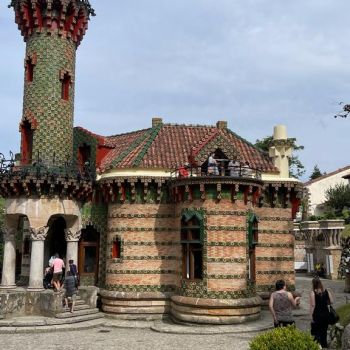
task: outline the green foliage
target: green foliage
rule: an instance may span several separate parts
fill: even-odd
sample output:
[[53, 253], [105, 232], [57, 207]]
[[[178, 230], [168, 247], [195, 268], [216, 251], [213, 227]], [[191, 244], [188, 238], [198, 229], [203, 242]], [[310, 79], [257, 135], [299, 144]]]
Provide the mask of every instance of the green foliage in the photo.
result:
[[[296, 152], [304, 149], [304, 146], [300, 145], [297, 145], [296, 140], [292, 138], [293, 142], [292, 147], [293, 153], [289, 161], [289, 169], [290, 175], [291, 177], [300, 178], [305, 172], [305, 168], [304, 166], [299, 159], [298, 157], [299, 156], [294, 154]], [[256, 140], [254, 146], [265, 152], [268, 152], [271, 144], [273, 140], [273, 136], [269, 136], [260, 140], [260, 139]]]
[[329, 208], [330, 208], [330, 212], [335, 212], [333, 213], [337, 216], [341, 216], [344, 209], [345, 208], [350, 208], [350, 185], [340, 184], [338, 184], [333, 187], [328, 188], [325, 193], [326, 203]]
[[319, 346], [317, 342], [315, 342], [310, 334], [301, 331], [292, 326], [287, 327], [279, 327], [272, 330], [259, 335], [253, 339], [250, 343], [250, 350], [319, 350]]
[[350, 323], [350, 304], [346, 304], [336, 309], [336, 311], [338, 314], [340, 318], [339, 323], [343, 326], [345, 327], [346, 326]]
[[322, 176], [323, 175], [320, 170], [318, 166], [319, 165], [315, 165], [313, 169], [312, 173], [309, 178], [311, 180], [313, 180]]
[[341, 237], [345, 239], [348, 237], [350, 237], [350, 224], [346, 225], [345, 226], [345, 227], [341, 234]]

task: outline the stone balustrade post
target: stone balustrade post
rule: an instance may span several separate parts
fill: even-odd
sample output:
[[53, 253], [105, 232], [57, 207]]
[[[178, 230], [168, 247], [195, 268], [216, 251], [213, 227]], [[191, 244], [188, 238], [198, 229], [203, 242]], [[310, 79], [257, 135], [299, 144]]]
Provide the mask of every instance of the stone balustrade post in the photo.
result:
[[69, 260], [74, 260], [74, 264], [76, 264], [77, 266], [78, 260], [78, 243], [81, 236], [81, 230], [75, 231], [71, 229], [66, 229], [65, 232], [65, 236], [67, 244], [66, 261], [65, 263], [68, 268], [69, 264], [68, 265]]
[[48, 232], [49, 227], [45, 226], [38, 228], [30, 228], [31, 238], [32, 243], [30, 263], [30, 270], [29, 285], [28, 290], [33, 291], [39, 291], [43, 289], [44, 257], [44, 242]]
[[0, 289], [9, 289], [16, 288], [15, 279], [16, 256], [15, 243], [15, 235], [17, 230], [14, 228], [4, 228], [4, 251], [3, 256], [2, 277]]

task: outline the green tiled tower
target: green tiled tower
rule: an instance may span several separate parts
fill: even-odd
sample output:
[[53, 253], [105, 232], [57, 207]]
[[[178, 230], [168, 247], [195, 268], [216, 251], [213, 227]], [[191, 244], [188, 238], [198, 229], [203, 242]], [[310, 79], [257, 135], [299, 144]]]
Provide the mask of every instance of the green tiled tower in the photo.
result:
[[76, 50], [85, 33], [90, 15], [94, 15], [94, 11], [87, 0], [13, 0], [10, 5], [15, 10], [16, 22], [26, 42], [25, 71], [23, 114], [20, 125], [21, 139], [21, 164], [31, 164], [39, 158], [46, 163], [62, 164], [73, 158], [73, 128], [75, 65]]

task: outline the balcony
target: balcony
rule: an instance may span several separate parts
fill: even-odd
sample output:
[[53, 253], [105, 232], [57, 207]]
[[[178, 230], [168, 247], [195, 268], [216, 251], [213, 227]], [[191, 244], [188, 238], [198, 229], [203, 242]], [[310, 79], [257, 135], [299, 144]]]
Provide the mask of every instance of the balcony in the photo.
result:
[[172, 180], [176, 179], [187, 178], [194, 178], [203, 177], [215, 179], [219, 180], [222, 179], [235, 179], [239, 180], [246, 179], [257, 180], [261, 180], [261, 170], [250, 167], [248, 164], [244, 164], [236, 162], [233, 164], [225, 159], [221, 159], [223, 160], [218, 160], [218, 164], [209, 166], [205, 164], [201, 166], [195, 167], [189, 165], [185, 165], [172, 171], [170, 176]]

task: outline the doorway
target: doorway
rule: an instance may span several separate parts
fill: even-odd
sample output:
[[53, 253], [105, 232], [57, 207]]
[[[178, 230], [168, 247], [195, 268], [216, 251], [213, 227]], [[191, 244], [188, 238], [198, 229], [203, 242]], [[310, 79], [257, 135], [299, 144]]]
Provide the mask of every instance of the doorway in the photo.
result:
[[60, 258], [64, 259], [66, 256], [67, 247], [67, 243], [65, 237], [66, 222], [63, 217], [55, 217], [49, 220], [49, 229], [45, 243], [45, 255], [44, 257], [45, 265], [48, 264], [50, 257], [57, 253], [59, 254]]
[[81, 239], [79, 243], [79, 258], [78, 267], [81, 279], [81, 283], [85, 285], [98, 285], [99, 259], [99, 245], [100, 235], [96, 229], [92, 226], [88, 226], [82, 230]]

